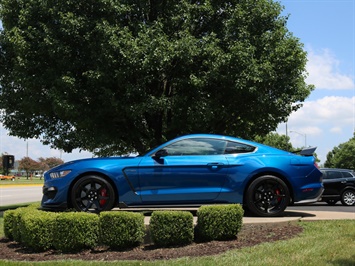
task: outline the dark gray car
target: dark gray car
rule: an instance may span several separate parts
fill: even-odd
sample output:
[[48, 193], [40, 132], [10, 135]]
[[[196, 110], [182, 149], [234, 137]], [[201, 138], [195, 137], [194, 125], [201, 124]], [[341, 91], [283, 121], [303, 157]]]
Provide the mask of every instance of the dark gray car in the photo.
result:
[[355, 175], [354, 171], [346, 169], [341, 169], [323, 168], [319, 170], [323, 173], [323, 179], [324, 191], [321, 200], [326, 202], [330, 205], [334, 205], [340, 200], [344, 206], [351, 206], [355, 205]]

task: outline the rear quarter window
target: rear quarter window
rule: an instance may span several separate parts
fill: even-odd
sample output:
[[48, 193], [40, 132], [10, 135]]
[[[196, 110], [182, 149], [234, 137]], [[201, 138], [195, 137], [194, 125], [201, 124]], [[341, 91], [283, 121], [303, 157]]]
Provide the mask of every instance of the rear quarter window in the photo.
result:
[[225, 154], [235, 154], [246, 153], [253, 152], [256, 148], [256, 147], [249, 145], [241, 143], [235, 142], [228, 142], [225, 150]]
[[347, 178], [352, 178], [355, 176], [350, 172], [343, 172], [343, 176]]

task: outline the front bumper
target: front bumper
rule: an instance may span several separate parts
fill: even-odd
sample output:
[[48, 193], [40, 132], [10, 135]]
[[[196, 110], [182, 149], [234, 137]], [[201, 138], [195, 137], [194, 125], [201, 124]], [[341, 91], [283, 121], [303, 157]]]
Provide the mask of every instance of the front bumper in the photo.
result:
[[43, 196], [41, 201], [41, 205], [40, 209], [42, 210], [49, 211], [62, 211], [68, 208], [68, 205], [66, 201], [59, 203], [58, 203], [53, 200], [56, 196], [58, 191], [57, 188], [52, 186], [52, 187], [43, 186], [42, 191], [43, 189]]

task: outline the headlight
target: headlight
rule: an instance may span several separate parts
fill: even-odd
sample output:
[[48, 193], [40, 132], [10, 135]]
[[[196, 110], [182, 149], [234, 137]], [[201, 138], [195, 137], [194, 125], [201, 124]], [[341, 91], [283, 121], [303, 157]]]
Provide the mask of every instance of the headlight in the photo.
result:
[[70, 170], [63, 170], [65, 171], [54, 172], [50, 173], [50, 177], [53, 179], [65, 177], [67, 175], [72, 171]]

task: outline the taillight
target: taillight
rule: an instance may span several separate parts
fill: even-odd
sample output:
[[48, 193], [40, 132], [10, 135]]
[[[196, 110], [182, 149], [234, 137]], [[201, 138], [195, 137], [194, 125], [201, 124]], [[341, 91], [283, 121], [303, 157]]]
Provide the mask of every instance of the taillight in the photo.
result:
[[317, 163], [318, 162], [314, 162], [314, 166], [318, 169], [319, 169], [319, 167]]

